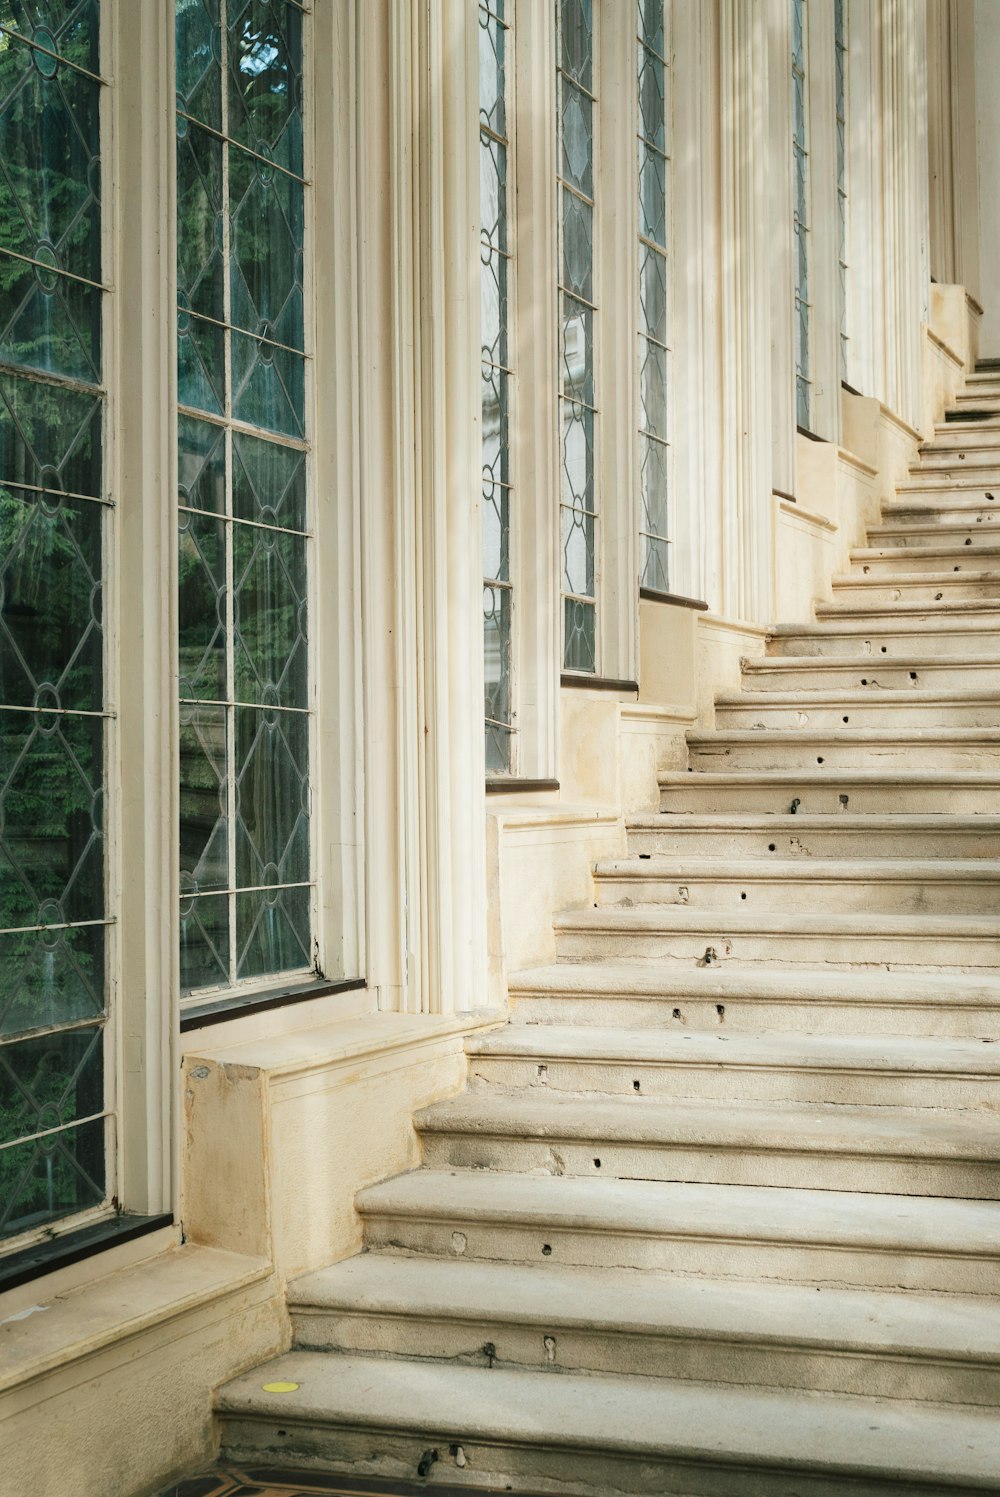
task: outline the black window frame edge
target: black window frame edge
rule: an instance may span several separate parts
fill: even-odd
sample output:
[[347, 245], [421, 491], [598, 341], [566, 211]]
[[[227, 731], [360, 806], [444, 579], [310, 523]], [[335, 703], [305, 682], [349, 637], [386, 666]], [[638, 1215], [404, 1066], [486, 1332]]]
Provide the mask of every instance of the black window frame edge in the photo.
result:
[[367, 989], [367, 980], [362, 977], [340, 979], [313, 979], [303, 984], [282, 986], [243, 994], [231, 994], [182, 1009], [180, 1020], [180, 1032], [185, 1033], [242, 1018], [252, 1014], [266, 1012], [317, 998]]
[[28, 1283], [113, 1248], [174, 1225], [175, 1217], [170, 1212], [153, 1215], [143, 1215], [121, 1212], [96, 1222], [52, 1236], [0, 1258], [0, 1295]]

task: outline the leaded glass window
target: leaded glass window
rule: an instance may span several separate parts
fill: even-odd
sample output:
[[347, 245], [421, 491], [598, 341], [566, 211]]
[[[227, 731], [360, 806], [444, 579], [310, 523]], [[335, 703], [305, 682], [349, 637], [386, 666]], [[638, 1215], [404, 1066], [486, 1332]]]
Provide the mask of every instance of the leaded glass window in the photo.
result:
[[669, 358], [668, 257], [669, 210], [668, 67], [665, 0], [637, 0], [637, 73], [639, 322], [638, 327], [639, 387], [639, 451], [641, 510], [641, 585], [662, 591], [668, 589], [669, 506], [668, 381]]
[[90, 0], [9, 0], [0, 10], [0, 1240], [35, 1232], [105, 1202], [112, 1193], [113, 1122], [107, 1102], [107, 950], [113, 918], [107, 895], [104, 808], [110, 713], [105, 658], [105, 564], [111, 548], [114, 516], [105, 474], [105, 405], [102, 338], [107, 296], [101, 246], [101, 119], [106, 85], [101, 81], [98, 7]]
[[303, 150], [303, 34], [308, 11], [293, 0], [176, 0], [177, 81], [178, 369], [181, 981], [184, 992], [257, 981], [313, 968], [312, 863], [310, 841], [309, 438], [304, 300], [306, 199]]
[[811, 311], [809, 288], [810, 200], [807, 65], [807, 15], [806, 0], [791, 0], [792, 16], [793, 161], [794, 179], [794, 196], [793, 213], [795, 262], [794, 281], [796, 376], [796, 418], [799, 426], [808, 430], [811, 424], [810, 335]]
[[479, 106], [481, 229], [481, 331], [483, 567], [486, 768], [489, 773], [508, 773], [513, 767], [512, 647], [511, 502], [510, 406], [512, 377], [509, 319], [510, 254], [508, 216], [509, 147], [508, 74], [511, 40], [511, 0], [492, 0], [479, 6]]
[[849, 343], [847, 293], [848, 264], [847, 259], [848, 197], [846, 135], [848, 76], [848, 0], [834, 0], [835, 58], [835, 83], [838, 228], [838, 256], [840, 323], [840, 365], [841, 379], [847, 381]]
[[570, 671], [597, 672], [597, 545], [598, 499], [595, 453], [598, 419], [595, 359], [597, 312], [595, 282], [595, 125], [597, 108], [593, 0], [557, 0], [557, 55], [559, 243], [559, 400], [561, 431], [561, 587], [564, 616], [564, 667]]

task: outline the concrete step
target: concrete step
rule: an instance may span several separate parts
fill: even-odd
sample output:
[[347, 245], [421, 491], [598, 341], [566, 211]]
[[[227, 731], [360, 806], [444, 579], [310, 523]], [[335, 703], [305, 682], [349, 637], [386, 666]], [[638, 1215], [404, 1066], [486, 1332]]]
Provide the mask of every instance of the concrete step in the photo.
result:
[[991, 612], [961, 616], [910, 615], [903, 605], [897, 618], [893, 612], [855, 617], [842, 616], [835, 621], [823, 620], [814, 624], [773, 625], [766, 644], [766, 655], [842, 656], [852, 654], [877, 662], [882, 655], [910, 659], [917, 654], [925, 658], [978, 656], [996, 660], [999, 638], [997, 627], [998, 614]]
[[984, 1039], [729, 1031], [716, 1022], [714, 1030], [626, 1028], [563, 1024], [512, 1025], [468, 1041], [470, 1087], [533, 1090], [541, 1094], [569, 1092], [719, 1104], [747, 1102], [822, 1103], [855, 1106], [986, 1110], [995, 1116], [1000, 1100], [1000, 1044]]
[[617, 1270], [411, 1258], [367, 1253], [289, 1284], [294, 1341], [298, 1348], [349, 1355], [430, 1359], [475, 1367], [597, 1373], [702, 1381], [720, 1385], [774, 1387], [985, 1406], [1000, 1404], [1000, 1337], [993, 1302], [969, 1296], [928, 1295], [690, 1279]]
[[926, 1109], [781, 1102], [681, 1102], [641, 1096], [602, 1097], [530, 1089], [524, 1092], [474, 1091], [420, 1110], [413, 1121], [422, 1140], [424, 1163], [431, 1171], [452, 1169], [643, 1181], [649, 1180], [797, 1188], [981, 1200], [1000, 1200], [1000, 1128], [987, 1117]]
[[800, 857], [785, 859], [775, 856], [766, 861], [758, 859], [672, 857], [601, 859], [595, 867], [595, 893], [600, 908], [676, 906], [715, 911], [721, 919], [724, 911], [825, 911], [843, 914], [853, 911], [886, 914], [942, 913], [980, 915], [1000, 914], [1000, 860], [872, 859]]
[[982, 439], [985, 434], [976, 430], [974, 425], [964, 423], [956, 424], [953, 435], [936, 439], [933, 446], [922, 449], [918, 461], [910, 469], [911, 480], [916, 474], [955, 477], [965, 474], [973, 474], [986, 484], [1000, 481], [1000, 448]]
[[896, 498], [882, 502], [882, 519], [889, 523], [915, 522], [919, 524], [937, 523], [972, 524], [996, 523], [1000, 502], [993, 490], [980, 486], [976, 489], [940, 490], [931, 491], [925, 488], [899, 490]]
[[1000, 693], [912, 690], [894, 692], [887, 701], [869, 689], [815, 694], [805, 703], [800, 692], [774, 692], [732, 693], [716, 698], [715, 713], [716, 728], [721, 731], [756, 729], [780, 730], [869, 729], [994, 728], [1000, 723]]
[[926, 605], [948, 601], [980, 602], [986, 599], [1000, 597], [1000, 571], [949, 571], [901, 573], [887, 576], [871, 571], [867, 573], [852, 573], [835, 576], [832, 583], [834, 602], [844, 605], [877, 607], [901, 603]]
[[[995, 1473], [995, 1421], [985, 1410], [929, 1409], [918, 1403], [740, 1388], [651, 1379], [428, 1365], [416, 1369], [408, 1360], [332, 1357], [320, 1352], [292, 1351], [230, 1382], [218, 1393], [224, 1455], [243, 1463], [295, 1464], [394, 1481], [419, 1475], [437, 1484], [472, 1491], [490, 1486], [518, 1493], [577, 1493], [584, 1497], [605, 1497], [614, 1492], [670, 1497], [811, 1497], [849, 1491], [856, 1497], [881, 1497], [890, 1491], [940, 1497], [989, 1489]], [[263, 1383], [293, 1383], [291, 1393], [266, 1393]]]
[[1000, 404], [995, 412], [986, 413], [980, 421], [973, 418], [973, 411], [987, 409], [980, 396], [977, 402], [967, 401], [958, 403], [951, 419], [935, 422], [933, 438], [918, 448], [920, 466], [940, 455], [963, 454], [969, 460], [991, 457], [996, 458], [1000, 445]]
[[739, 910], [665, 906], [653, 909], [595, 908], [561, 913], [554, 920], [557, 955], [565, 962], [649, 960], [687, 965], [733, 962], [740, 966], [814, 968], [821, 965], [851, 969], [876, 968], [903, 971], [925, 971], [936, 968], [989, 975], [1000, 970], [1000, 916], [805, 913], [794, 910]]
[[850, 558], [854, 573], [884, 579], [901, 574], [908, 576], [930, 573], [955, 575], [964, 572], [975, 574], [987, 568], [994, 569], [1000, 564], [1000, 545], [986, 543], [1000, 538], [994, 531], [985, 536], [976, 533], [982, 544], [966, 547], [964, 542], [936, 544], [924, 537], [920, 544], [857, 547], [851, 550]]
[[866, 598], [858, 602], [840, 599], [816, 604], [815, 613], [818, 621], [828, 624], [855, 622], [868, 629], [897, 631], [906, 628], [911, 621], [929, 624], [943, 624], [946, 629], [965, 628], [976, 630], [990, 630], [1000, 618], [1000, 595], [981, 598], [969, 598], [945, 596], [938, 599], [925, 599], [904, 597], [885, 603]]
[[996, 520], [991, 523], [984, 519], [950, 521], [935, 518], [924, 521], [888, 519], [867, 528], [867, 543], [865, 549], [896, 549], [917, 551], [930, 546], [955, 548], [978, 552], [980, 548], [996, 547], [998, 531]]
[[1000, 784], [995, 774], [966, 771], [935, 772], [903, 769], [870, 769], [830, 770], [824, 765], [812, 769], [714, 772], [672, 771], [659, 774], [662, 811], [723, 812], [770, 814], [837, 814], [847, 810], [854, 814], [899, 814], [1000, 815]]
[[943, 771], [986, 771], [1000, 765], [1000, 728], [860, 728], [843, 726], [829, 729], [768, 729], [722, 730], [707, 734], [689, 733], [687, 737], [690, 764], [693, 770], [762, 770], [823, 767], [829, 774], [840, 770], [898, 766], [905, 769], [937, 768]]
[[[659, 1036], [694, 1033], [735, 1035], [770, 1030], [836, 1036], [906, 1036], [922, 1039], [974, 1039], [990, 1045], [1000, 1040], [1000, 977], [895, 972], [877, 969], [854, 971], [821, 965], [806, 971], [721, 964], [682, 967], [649, 960], [623, 962], [561, 962], [513, 973], [509, 980], [512, 1022], [544, 1036], [548, 1025], [651, 1030]], [[636, 1070], [631, 1078], [634, 1092], [643, 1092], [642, 1071]]]
[[743, 660], [742, 690], [752, 700], [758, 692], [797, 691], [807, 697], [814, 693], [869, 691], [890, 697], [913, 691], [934, 690], [990, 693], [1000, 690], [1000, 646], [990, 655], [930, 656], [913, 651], [908, 655], [879, 655], [874, 659], [860, 654], [794, 656], [790, 653]]
[[798, 813], [794, 816], [740, 814], [650, 813], [630, 818], [627, 825], [629, 851], [640, 858], [666, 856], [753, 859], [798, 859], [808, 863], [814, 858], [943, 859], [995, 859], [1000, 849], [1000, 817], [960, 816], [853, 815], [843, 809], [837, 814], [823, 816]]
[[743, 1186], [422, 1169], [361, 1191], [357, 1199], [368, 1250], [471, 1260], [669, 1271], [701, 1278], [758, 1279], [996, 1295], [1000, 1290], [1000, 1205], [994, 1202], [758, 1186]]

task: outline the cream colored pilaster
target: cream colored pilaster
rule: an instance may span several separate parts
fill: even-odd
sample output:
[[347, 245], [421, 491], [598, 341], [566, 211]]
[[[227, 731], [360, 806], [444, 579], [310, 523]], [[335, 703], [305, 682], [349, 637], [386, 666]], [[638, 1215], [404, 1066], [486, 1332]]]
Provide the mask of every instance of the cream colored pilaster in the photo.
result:
[[879, 10], [880, 0], [850, 0], [849, 22], [848, 143], [847, 168], [850, 199], [848, 229], [848, 284], [850, 339], [847, 382], [862, 395], [881, 398], [884, 387], [884, 351], [882, 329], [885, 313], [885, 262], [882, 248], [885, 217], [883, 127], [882, 31]]
[[108, 482], [117, 509], [109, 519], [117, 545], [109, 559], [108, 636], [124, 643], [107, 665], [119, 718], [109, 734], [111, 908], [119, 914], [111, 939], [111, 1011], [118, 1033], [119, 1198], [126, 1209], [146, 1214], [169, 1209], [172, 1200], [171, 1087], [179, 992], [178, 963], [176, 598], [175, 273], [173, 169], [174, 21], [171, 0], [152, 0], [140, 6], [121, 0], [108, 10], [112, 55], [105, 65], [113, 83], [104, 101], [110, 139], [109, 208], [106, 231], [111, 311], [105, 378], [110, 393]]
[[837, 171], [834, 13], [832, 4], [809, 7], [809, 86], [812, 220], [811, 233], [810, 292], [812, 302], [811, 357], [813, 388], [812, 429], [815, 435], [836, 443], [840, 434], [840, 340], [841, 324], [838, 264], [839, 246], [839, 219]]
[[765, 9], [751, 0], [720, 0], [720, 27], [723, 131], [721, 145], [722, 360], [723, 364], [722, 609], [729, 617], [767, 622], [771, 606], [770, 450], [770, 235], [767, 186], [767, 33]]

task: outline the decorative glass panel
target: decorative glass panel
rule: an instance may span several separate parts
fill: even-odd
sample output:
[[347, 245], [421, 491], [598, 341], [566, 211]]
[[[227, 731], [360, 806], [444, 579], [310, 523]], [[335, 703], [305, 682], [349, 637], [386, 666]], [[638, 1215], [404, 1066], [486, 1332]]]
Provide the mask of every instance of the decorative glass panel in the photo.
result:
[[484, 651], [486, 772], [509, 773], [513, 768], [514, 729], [511, 679], [513, 590], [510, 565], [511, 478], [510, 439], [511, 364], [509, 326], [509, 284], [508, 167], [510, 155], [506, 93], [511, 43], [511, 6], [491, 0], [479, 6], [481, 286], [482, 496], [484, 601]]
[[559, 338], [562, 491], [561, 496], [562, 561], [560, 582], [564, 600], [564, 668], [592, 673], [596, 671], [597, 519], [598, 510], [595, 444], [598, 416], [595, 374], [596, 298], [594, 275], [595, 178], [594, 173], [596, 108], [594, 54], [594, 18], [591, 0], [557, 0], [558, 182], [560, 205], [559, 277], [560, 297]]
[[310, 834], [310, 734], [308, 459], [304, 293], [304, 228], [308, 187], [303, 176], [302, 75], [304, 8], [293, 0], [176, 0], [178, 64], [178, 332], [181, 978], [185, 994], [311, 969], [313, 888]]
[[809, 286], [810, 210], [808, 103], [807, 96], [808, 37], [805, 0], [791, 0], [792, 13], [793, 155], [794, 194], [793, 230], [795, 238], [794, 270], [796, 385], [796, 417], [799, 427], [811, 428], [810, 335], [811, 313]]
[[639, 376], [640, 584], [662, 592], [668, 589], [669, 508], [668, 373], [670, 356], [668, 280], [669, 222], [669, 69], [666, 0], [637, 0], [637, 184], [639, 208], [638, 272], [639, 302], [638, 348]]
[[105, 299], [101, 246], [100, 79], [98, 5], [10, 0], [0, 18], [0, 469], [0, 1240], [49, 1228], [61, 1219], [104, 1203], [113, 1189], [106, 1161], [106, 929], [112, 917], [107, 905], [104, 826], [107, 702], [104, 663], [104, 574], [113, 514], [104, 490], [102, 337]]

